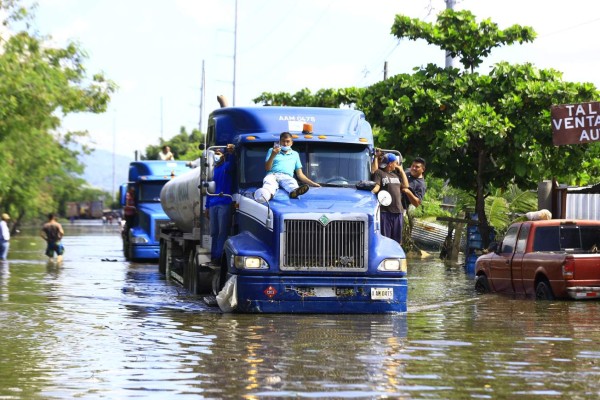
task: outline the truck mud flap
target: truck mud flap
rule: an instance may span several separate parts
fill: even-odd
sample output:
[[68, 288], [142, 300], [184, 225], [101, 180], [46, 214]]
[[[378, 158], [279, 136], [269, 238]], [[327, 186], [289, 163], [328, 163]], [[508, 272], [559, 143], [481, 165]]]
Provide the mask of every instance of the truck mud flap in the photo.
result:
[[216, 297], [217, 303], [222, 312], [232, 312], [236, 310], [237, 306], [237, 276], [233, 275], [228, 279], [223, 288]]

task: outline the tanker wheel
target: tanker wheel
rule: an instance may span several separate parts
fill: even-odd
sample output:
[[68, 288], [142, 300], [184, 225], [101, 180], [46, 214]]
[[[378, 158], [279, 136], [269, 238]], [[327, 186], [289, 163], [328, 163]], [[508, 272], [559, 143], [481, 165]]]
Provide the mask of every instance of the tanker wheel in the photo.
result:
[[487, 276], [484, 274], [479, 274], [475, 279], [475, 289], [477, 293], [482, 294], [488, 293], [492, 291], [491, 290]]
[[195, 258], [196, 260], [196, 252], [193, 248], [189, 253], [187, 263], [185, 267], [184, 276], [184, 286], [193, 294], [197, 294], [197, 279], [195, 275], [196, 267]]
[[158, 269], [161, 274], [166, 274], [167, 260], [167, 245], [166, 241], [162, 240], [160, 242], [160, 251], [159, 256]]
[[548, 281], [546, 280], [541, 280], [541, 281], [537, 283], [535, 292], [536, 300], [554, 300], [554, 296], [550, 285]]

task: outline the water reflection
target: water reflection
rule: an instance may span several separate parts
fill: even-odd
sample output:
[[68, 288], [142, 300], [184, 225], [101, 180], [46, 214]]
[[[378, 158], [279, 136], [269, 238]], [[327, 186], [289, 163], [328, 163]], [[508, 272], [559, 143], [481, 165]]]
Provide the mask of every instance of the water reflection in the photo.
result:
[[207, 398], [429, 398], [596, 397], [600, 390], [600, 302], [538, 302], [495, 295], [476, 296], [472, 281], [460, 265], [443, 264], [436, 260], [410, 260], [409, 313], [398, 315], [226, 315], [187, 294], [181, 287], [164, 280], [154, 264], [128, 263], [122, 257], [118, 231], [99, 227], [67, 227], [65, 260], [62, 265], [48, 264], [43, 254], [44, 242], [32, 236], [14, 238], [9, 262], [0, 263], [0, 398], [170, 398], [174, 397]]

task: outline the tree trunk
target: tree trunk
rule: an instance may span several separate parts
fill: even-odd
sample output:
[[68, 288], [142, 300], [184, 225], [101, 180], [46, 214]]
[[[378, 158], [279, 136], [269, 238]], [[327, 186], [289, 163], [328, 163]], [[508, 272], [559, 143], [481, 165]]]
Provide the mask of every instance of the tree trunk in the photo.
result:
[[479, 223], [478, 228], [481, 235], [482, 243], [484, 249], [489, 246], [490, 238], [490, 227], [485, 212], [485, 199], [484, 190], [485, 186], [482, 177], [486, 161], [486, 150], [480, 149], [478, 153], [478, 163], [476, 181], [477, 186], [476, 191], [476, 203], [475, 208], [478, 218]]

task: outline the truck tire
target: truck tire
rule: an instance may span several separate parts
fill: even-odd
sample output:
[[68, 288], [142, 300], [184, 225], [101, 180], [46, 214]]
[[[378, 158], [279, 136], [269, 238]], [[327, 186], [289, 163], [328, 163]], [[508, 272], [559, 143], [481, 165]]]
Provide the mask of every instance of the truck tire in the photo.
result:
[[167, 245], [166, 241], [162, 240], [160, 242], [160, 251], [159, 256], [158, 269], [161, 274], [166, 274], [167, 258]]
[[201, 295], [210, 294], [212, 287], [212, 279], [213, 271], [205, 267], [200, 266], [197, 261], [197, 252], [193, 249], [188, 259], [188, 263], [187, 267], [189, 271], [189, 279], [194, 281], [192, 286], [190, 284], [190, 291], [194, 294]]
[[123, 238], [123, 254], [126, 260], [129, 261], [130, 261], [130, 253], [129, 249], [130, 247], [129, 242], [128, 235], [124, 235]]
[[537, 283], [535, 292], [536, 300], [554, 300], [555, 298], [552, 291], [551, 287], [548, 281], [546, 280], [542, 280]]
[[476, 276], [475, 281], [475, 289], [477, 293], [482, 294], [489, 293], [492, 291], [491, 290], [487, 276], [485, 274], [481, 274]]
[[214, 271], [214, 273], [212, 281], [212, 292], [214, 296], [217, 296], [223, 287], [226, 281], [227, 277], [227, 269], [225, 266], [221, 265], [219, 269]]

